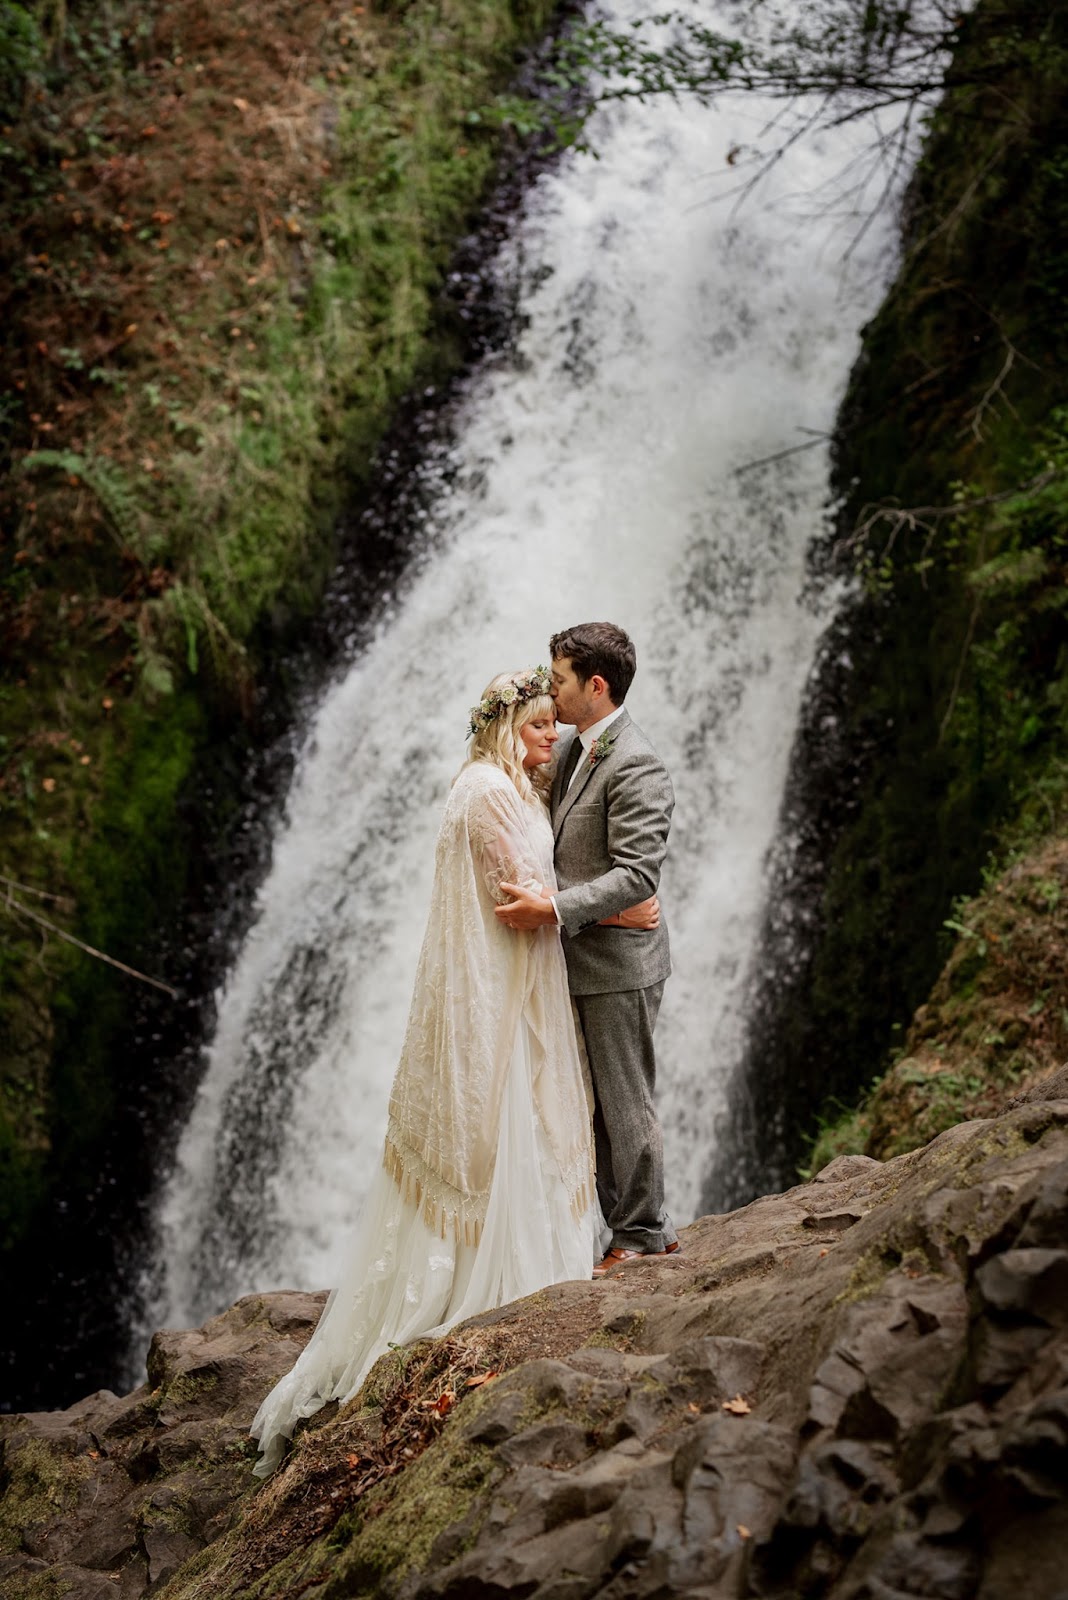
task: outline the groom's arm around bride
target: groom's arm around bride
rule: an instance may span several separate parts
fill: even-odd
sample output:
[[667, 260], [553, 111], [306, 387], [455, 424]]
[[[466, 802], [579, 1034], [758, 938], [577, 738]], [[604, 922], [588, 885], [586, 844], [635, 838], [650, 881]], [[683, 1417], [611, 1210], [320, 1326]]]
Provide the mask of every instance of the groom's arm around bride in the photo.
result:
[[649, 741], [622, 704], [635, 672], [635, 653], [629, 637], [613, 624], [584, 624], [553, 636], [552, 678], [558, 718], [575, 726], [569, 743], [562, 741], [551, 800], [558, 891], [552, 903], [521, 889], [496, 914], [512, 928], [532, 928], [560, 921], [570, 987], [583, 1029], [596, 1096], [595, 1123], [599, 1198], [613, 1241], [604, 1265], [677, 1248], [677, 1236], [664, 1208], [662, 1139], [653, 1101], [656, 1070], [652, 1035], [670, 962], [667, 924], [642, 932], [602, 926], [604, 919], [657, 892], [674, 800], [670, 777]]

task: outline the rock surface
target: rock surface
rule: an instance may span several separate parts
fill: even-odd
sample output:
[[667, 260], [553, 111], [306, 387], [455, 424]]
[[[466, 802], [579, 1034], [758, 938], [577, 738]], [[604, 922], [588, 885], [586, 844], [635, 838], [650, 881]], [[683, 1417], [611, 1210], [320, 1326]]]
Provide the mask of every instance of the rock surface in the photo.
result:
[[326, 1294], [285, 1293], [247, 1298], [197, 1331], [157, 1333], [147, 1354], [148, 1383], [124, 1398], [102, 1390], [65, 1411], [0, 1418], [0, 1595], [3, 1600], [99, 1600], [105, 1596], [131, 1600], [155, 1592], [186, 1560], [217, 1538], [232, 1522], [236, 1507], [252, 1488], [248, 1427], [268, 1385], [292, 1364], [318, 1320]]
[[809, 1183], [688, 1227], [679, 1257], [625, 1268], [601, 1282], [562, 1284], [380, 1362], [354, 1404], [313, 1420], [278, 1473], [254, 1493], [244, 1431], [259, 1400], [311, 1331], [320, 1296], [251, 1296], [198, 1332], [156, 1335], [147, 1387], [124, 1400], [98, 1394], [67, 1412], [4, 1420], [0, 1577], [2, 1599], [161, 1595], [165, 1599], [378, 1596], [399, 1600], [479, 1600], [536, 1595], [544, 1600], [724, 1600], [749, 1596], [775, 1600], [1068, 1600], [1068, 1101], [1035, 1100], [996, 1118], [950, 1128], [925, 1148], [886, 1162], [841, 1156]]

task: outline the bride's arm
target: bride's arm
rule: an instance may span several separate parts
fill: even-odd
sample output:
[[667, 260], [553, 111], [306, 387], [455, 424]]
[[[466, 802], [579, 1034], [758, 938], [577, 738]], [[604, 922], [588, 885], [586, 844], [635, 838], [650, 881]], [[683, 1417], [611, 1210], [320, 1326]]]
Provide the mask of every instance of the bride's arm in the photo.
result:
[[468, 828], [476, 870], [480, 873], [493, 899], [500, 905], [510, 897], [500, 888], [503, 883], [517, 884], [547, 898], [551, 893], [541, 881], [541, 870], [529, 834], [524, 805], [517, 793], [513, 798], [504, 785], [489, 788], [474, 798], [469, 815]]

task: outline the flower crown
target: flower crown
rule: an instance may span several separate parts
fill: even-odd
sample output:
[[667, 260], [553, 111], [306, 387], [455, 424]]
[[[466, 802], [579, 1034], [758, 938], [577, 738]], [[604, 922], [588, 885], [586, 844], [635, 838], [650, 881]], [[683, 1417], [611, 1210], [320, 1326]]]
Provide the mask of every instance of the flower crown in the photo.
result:
[[526, 671], [514, 674], [508, 684], [485, 695], [477, 706], [471, 709], [469, 736], [482, 732], [491, 724], [503, 709], [548, 694], [551, 686], [550, 671], [541, 665]]

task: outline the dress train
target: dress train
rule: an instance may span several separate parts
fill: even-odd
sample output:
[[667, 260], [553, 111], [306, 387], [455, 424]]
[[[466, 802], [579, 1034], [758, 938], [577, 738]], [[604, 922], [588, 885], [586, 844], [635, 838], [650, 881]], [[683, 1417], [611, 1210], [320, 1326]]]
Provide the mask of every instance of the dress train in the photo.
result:
[[576, 1220], [558, 1165], [537, 1114], [532, 1083], [532, 1036], [525, 1017], [518, 1028], [502, 1100], [498, 1146], [486, 1216], [477, 1246], [428, 1228], [420, 1204], [405, 1198], [384, 1167], [379, 1169], [366, 1199], [353, 1252], [305, 1351], [262, 1404], [250, 1428], [263, 1453], [253, 1472], [264, 1478], [277, 1467], [297, 1423], [336, 1398], [344, 1404], [355, 1395], [375, 1361], [391, 1347], [442, 1335], [466, 1319], [560, 1281], [589, 1278], [603, 1238], [603, 1222], [596, 1201]]

